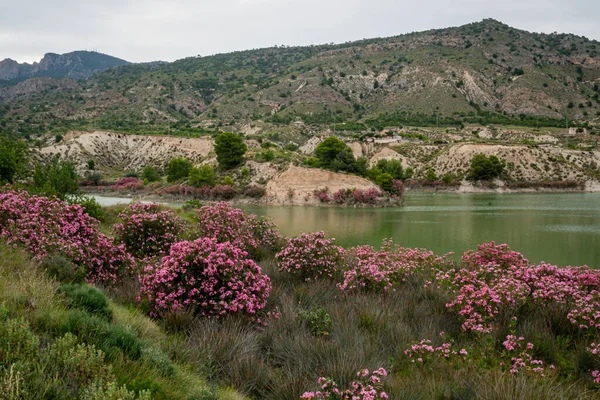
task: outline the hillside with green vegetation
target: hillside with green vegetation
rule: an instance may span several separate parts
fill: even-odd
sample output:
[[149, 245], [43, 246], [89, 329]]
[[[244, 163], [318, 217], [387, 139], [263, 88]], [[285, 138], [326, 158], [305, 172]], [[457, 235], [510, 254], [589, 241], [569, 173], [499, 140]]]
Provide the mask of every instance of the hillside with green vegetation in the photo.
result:
[[203, 134], [205, 129], [217, 127], [238, 132], [246, 124], [291, 140], [294, 135], [309, 136], [318, 127], [336, 128], [342, 131], [357, 132], [402, 126], [429, 126], [456, 127], [471, 123], [541, 127], [550, 126], [596, 125], [600, 117], [599, 83], [600, 79], [599, 42], [571, 34], [538, 34], [516, 29], [494, 20], [490, 19], [462, 26], [340, 44], [299, 47], [276, 47], [203, 57], [191, 57], [170, 63], [127, 65], [103, 71], [84, 81], [49, 79], [30, 79], [13, 86], [0, 89], [0, 130], [5, 134], [35, 138], [48, 132], [57, 133], [70, 129], [190, 134]]

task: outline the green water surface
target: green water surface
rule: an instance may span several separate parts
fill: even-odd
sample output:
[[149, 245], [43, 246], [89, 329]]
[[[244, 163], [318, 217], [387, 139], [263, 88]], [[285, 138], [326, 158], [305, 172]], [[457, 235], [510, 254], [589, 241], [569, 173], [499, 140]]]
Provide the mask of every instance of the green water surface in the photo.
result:
[[384, 238], [393, 238], [395, 242], [407, 247], [427, 248], [439, 254], [452, 251], [458, 254], [485, 242], [507, 243], [513, 249], [521, 252], [532, 262], [548, 262], [559, 266], [574, 265], [588, 265], [594, 268], [600, 268], [600, 194], [470, 194], [408, 193], [404, 208], [370, 208], [259, 206], [242, 207], [247, 211], [272, 218], [284, 235], [293, 236], [303, 232], [323, 230], [328, 236], [335, 237], [338, 243], [345, 246], [364, 244], [379, 246]]

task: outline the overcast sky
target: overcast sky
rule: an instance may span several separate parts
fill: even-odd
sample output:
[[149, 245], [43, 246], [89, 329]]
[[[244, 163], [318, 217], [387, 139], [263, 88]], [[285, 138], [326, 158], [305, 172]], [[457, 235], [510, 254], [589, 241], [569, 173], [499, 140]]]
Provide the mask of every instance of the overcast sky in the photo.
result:
[[171, 61], [185, 57], [280, 45], [301, 45], [343, 42], [365, 38], [390, 36], [408, 32], [461, 25], [487, 18], [494, 18], [517, 28], [538, 32], [569, 32], [600, 40], [600, 0], [326, 0], [52, 0], [0, 0], [0, 59], [12, 58], [20, 62], [36, 62], [47, 52], [63, 53], [75, 50], [95, 50], [135, 62], [160, 60]]

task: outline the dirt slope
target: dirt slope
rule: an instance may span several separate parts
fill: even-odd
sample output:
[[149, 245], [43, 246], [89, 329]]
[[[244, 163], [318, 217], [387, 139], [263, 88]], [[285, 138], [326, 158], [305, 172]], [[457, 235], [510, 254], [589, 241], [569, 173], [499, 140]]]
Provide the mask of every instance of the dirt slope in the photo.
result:
[[76, 132], [69, 132], [60, 143], [43, 148], [39, 152], [40, 157], [46, 157], [58, 154], [75, 162], [79, 170], [86, 170], [88, 160], [93, 159], [98, 167], [126, 171], [138, 171], [148, 164], [162, 166], [168, 162], [171, 158], [181, 156], [186, 157], [194, 162], [198, 162], [209, 155], [213, 150], [212, 140], [208, 138], [187, 138], [160, 136], [153, 136], [131, 135], [97, 131], [92, 133]]
[[275, 176], [267, 185], [267, 191], [264, 201], [269, 204], [290, 204], [297, 205], [318, 204], [318, 200], [313, 195], [314, 190], [318, 188], [328, 188], [330, 193], [334, 193], [340, 189], [355, 188], [364, 190], [365, 189], [375, 188], [379, 190], [377, 186], [365, 179], [357, 176], [341, 174], [319, 169], [311, 169], [294, 166], [290, 166], [290, 168], [280, 174]]

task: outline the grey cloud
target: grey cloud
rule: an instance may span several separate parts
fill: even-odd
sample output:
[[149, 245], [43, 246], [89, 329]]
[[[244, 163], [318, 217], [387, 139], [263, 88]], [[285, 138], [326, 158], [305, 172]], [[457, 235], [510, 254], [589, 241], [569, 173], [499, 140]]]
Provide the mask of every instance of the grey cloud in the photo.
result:
[[205, 55], [223, 52], [276, 45], [302, 45], [348, 41], [365, 38], [389, 36], [409, 32], [459, 25], [491, 17], [518, 28], [539, 32], [570, 32], [600, 40], [600, 26], [595, 19], [600, 13], [600, 2], [596, 0], [525, 0], [490, 1], [486, 0], [425, 0], [419, 1], [389, 0], [306, 0], [302, 2], [287, 0], [222, 0], [218, 1], [194, 0], [104, 0], [100, 1], [72, 0], [31, 0], [12, 2], [0, 0], [0, 59], [7, 57], [29, 62], [37, 60], [46, 52], [62, 53], [80, 49], [93, 49], [133, 61], [172, 60], [199, 54]]

